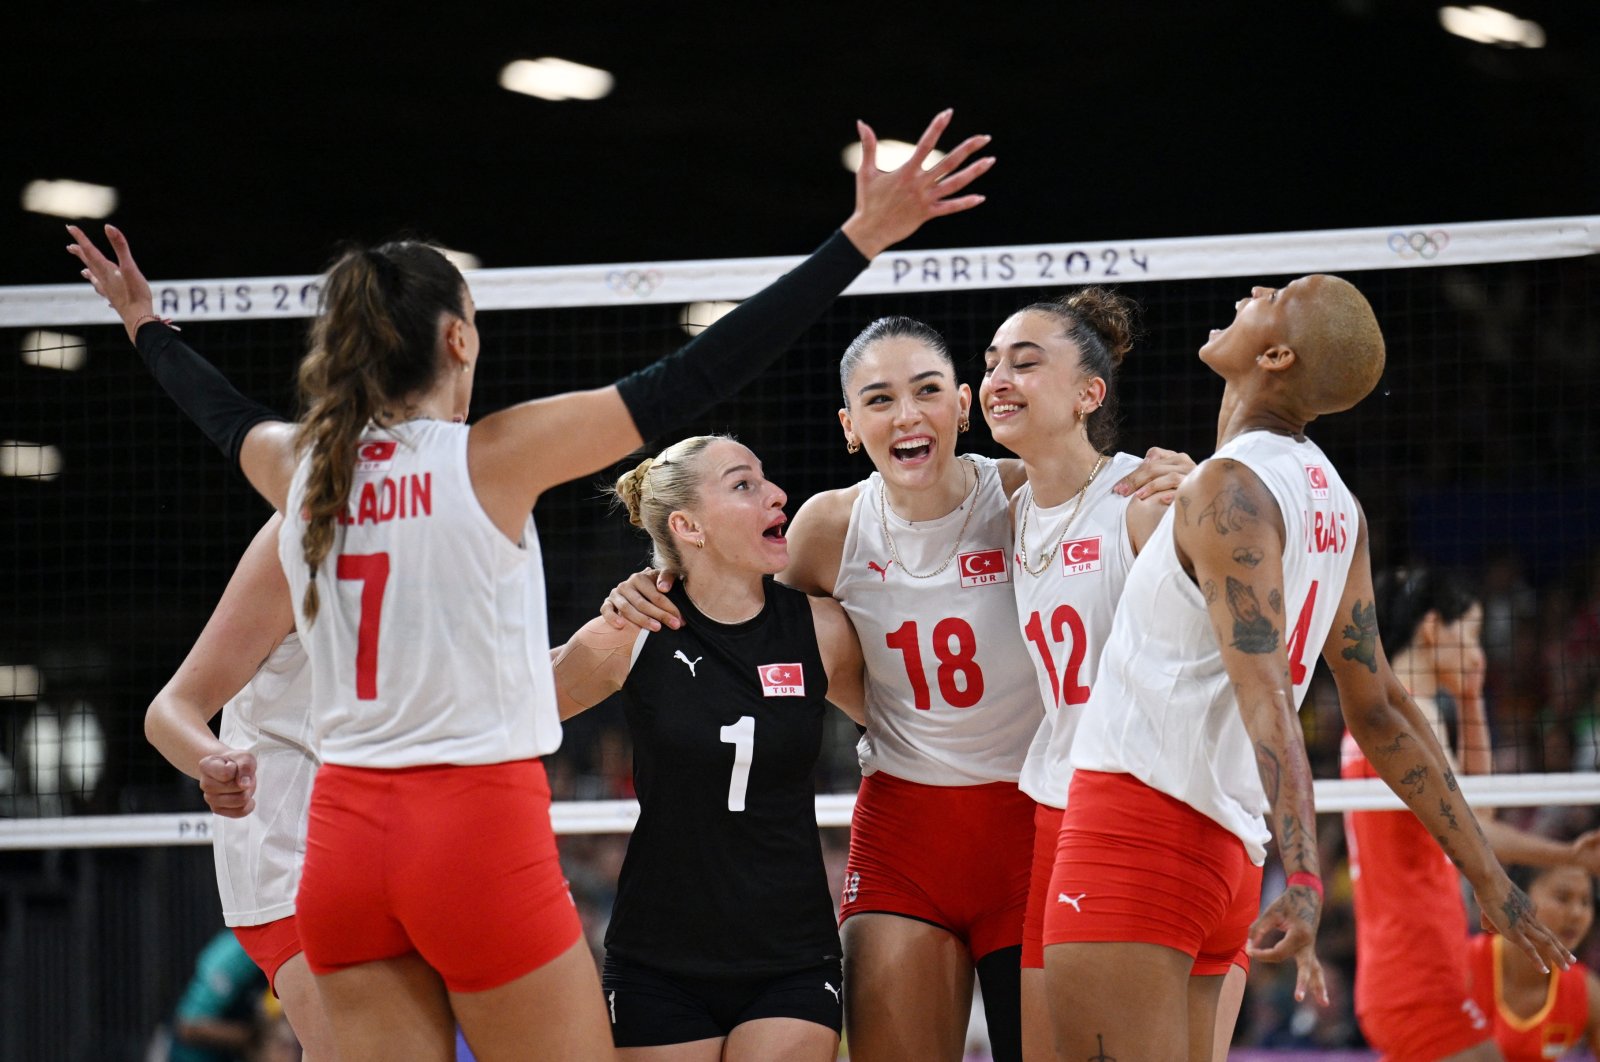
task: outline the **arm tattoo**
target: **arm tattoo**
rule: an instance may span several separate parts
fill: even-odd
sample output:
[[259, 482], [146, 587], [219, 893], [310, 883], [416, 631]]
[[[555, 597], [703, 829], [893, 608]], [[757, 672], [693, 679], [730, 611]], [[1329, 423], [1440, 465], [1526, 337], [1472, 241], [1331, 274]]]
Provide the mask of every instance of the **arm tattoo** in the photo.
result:
[[1280, 592], [1277, 588], [1269, 589], [1268, 600], [1269, 604], [1275, 613], [1282, 615], [1283, 611], [1282, 604], [1282, 596]]
[[1116, 1058], [1106, 1053], [1103, 1042], [1103, 1034], [1097, 1033], [1097, 1053], [1092, 1056], [1088, 1056], [1087, 1062], [1117, 1062]]
[[1501, 906], [1510, 928], [1519, 928], [1533, 913], [1532, 905], [1525, 893], [1514, 885], [1512, 894]]
[[1459, 788], [1452, 769], [1447, 768], [1444, 776], [1448, 791], [1452, 792], [1456, 792]]
[[1442, 834], [1435, 834], [1436, 841], [1458, 871], [1463, 869], [1463, 865], [1452, 849], [1446, 835]]
[[1447, 800], [1441, 798], [1440, 803], [1440, 811], [1449, 824], [1451, 830], [1459, 830], [1458, 820], [1456, 814], [1449, 804]]
[[1342, 650], [1342, 657], [1365, 665], [1371, 673], [1376, 674], [1376, 652], [1379, 641], [1375, 602], [1369, 603], [1364, 607], [1358, 599], [1352, 607], [1352, 624], [1347, 624], [1343, 629], [1343, 636], [1353, 643]]
[[1188, 511], [1191, 504], [1191, 499], [1181, 495], [1178, 500], [1180, 504], [1180, 513], [1186, 527], [1189, 523]]
[[1282, 814], [1279, 840], [1281, 861], [1286, 868], [1304, 869], [1315, 866], [1316, 842], [1314, 832], [1307, 829], [1291, 814]]
[[1258, 742], [1256, 746], [1256, 755], [1258, 770], [1269, 805], [1276, 805], [1279, 797], [1281, 785], [1281, 763], [1276, 753], [1265, 742]]
[[1254, 568], [1259, 565], [1264, 558], [1264, 551], [1256, 547], [1241, 547], [1233, 551], [1232, 558], [1235, 562], [1249, 568]]
[[1416, 796], [1423, 794], [1426, 787], [1426, 777], [1430, 768], [1424, 765], [1419, 765], [1408, 771], [1400, 780], [1402, 786], [1411, 787], [1411, 795]]
[[[1407, 740], [1413, 740], [1409, 734], [1402, 732], [1396, 736], [1392, 743], [1377, 747], [1375, 751], [1386, 756], [1397, 754], [1402, 751], [1403, 742]], [[1447, 776], [1447, 783], [1454, 789], [1453, 778]]]
[[1217, 588], [1214, 580], [1207, 580], [1202, 589], [1204, 599], [1208, 606], [1216, 601], [1217, 594]]
[[1234, 618], [1234, 639], [1231, 645], [1242, 652], [1253, 654], [1270, 653], [1279, 647], [1278, 631], [1261, 611], [1255, 593], [1251, 587], [1230, 576], [1226, 578], [1226, 595], [1229, 609]]
[[1209, 520], [1218, 534], [1225, 535], [1232, 531], [1239, 531], [1259, 519], [1259, 511], [1251, 499], [1239, 487], [1230, 487], [1219, 493], [1199, 515], [1198, 519], [1203, 522]]

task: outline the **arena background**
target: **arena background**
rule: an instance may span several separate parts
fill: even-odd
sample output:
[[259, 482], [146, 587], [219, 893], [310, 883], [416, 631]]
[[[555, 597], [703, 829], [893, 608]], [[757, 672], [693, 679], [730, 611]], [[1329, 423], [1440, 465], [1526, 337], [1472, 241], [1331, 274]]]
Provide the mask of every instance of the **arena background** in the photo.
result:
[[[419, 231], [495, 267], [804, 253], [849, 211], [851, 178], [838, 161], [858, 117], [907, 140], [943, 105], [958, 108], [952, 136], [989, 131], [1000, 163], [980, 188], [991, 200], [974, 214], [929, 225], [910, 248], [994, 247], [1389, 225], [1426, 231], [1464, 221], [1596, 213], [1600, 206], [1600, 23], [1594, 5], [1519, 4], [1547, 35], [1543, 49], [1484, 46], [1444, 33], [1434, 6], [1355, 0], [1275, 5], [1165, 3], [871, 12], [826, 4], [758, 14], [733, 5], [584, 7], [230, 4], [58, 3], [16, 25], [4, 71], [10, 149], [0, 156], [0, 193], [63, 176], [117, 187], [116, 213], [152, 277], [239, 277], [314, 273], [340, 240]], [[1377, 564], [1423, 560], [1463, 572], [1509, 616], [1490, 676], [1506, 770], [1592, 769], [1597, 617], [1596, 258], [1366, 275], [1394, 355], [1381, 395], [1316, 432], [1368, 506]], [[3, 818], [197, 809], [195, 790], [143, 744], [141, 711], [192, 642], [264, 508], [145, 379], [114, 326], [87, 327], [84, 369], [54, 373], [15, 356], [24, 331], [0, 330], [0, 439], [48, 439], [66, 455], [60, 478], [0, 477], [0, 664], [37, 667], [43, 693], [0, 692], [0, 814]], [[137, 1058], [219, 921], [208, 851], [190, 847], [0, 853], [0, 1058]], [[947, 331], [967, 380], [995, 323], [1039, 289], [861, 297], [841, 302], [778, 371], [701, 426], [740, 433], [796, 500], [864, 473], [837, 439], [832, 359], [861, 324], [883, 312], [911, 312]], [[603, 381], [682, 341], [679, 306], [489, 312], [477, 407]], [[1207, 328], [1225, 323], [1242, 283], [1222, 279], [1134, 285], [1149, 333], [1127, 364], [1124, 445], [1211, 449], [1216, 388], [1191, 355]], [[541, 502], [554, 634], [569, 633], [645, 550], [587, 483]], [[290, 410], [288, 382], [304, 321], [192, 322], [185, 333], [251, 392]], [[47, 701], [63, 718], [85, 704], [105, 734], [106, 762], [93, 783], [41, 792], [21, 768], [26, 722]], [[626, 796], [627, 755], [616, 712], [598, 709], [575, 724], [552, 769], [565, 797]], [[0, 284], [71, 281], [59, 223], [0, 204]], [[601, 101], [550, 103], [504, 92], [495, 80], [506, 61], [557, 55], [612, 70], [616, 89]], [[1358, 1046], [1341, 1011], [1298, 1028], [1278, 981], [1262, 976], [1241, 1023], [1241, 1041]], [[603, 918], [619, 837], [566, 839], [569, 871], [593, 919]], [[841, 727], [819, 790], [852, 789], [849, 732]], [[1307, 715], [1320, 777], [1333, 772], [1324, 698]], [[1324, 951], [1348, 959], [1348, 917], [1331, 903]], [[1327, 867], [1339, 865], [1338, 819], [1326, 818]], [[1565, 829], [1589, 819], [1575, 811], [1538, 819]], [[994, 453], [979, 424], [972, 448]]]

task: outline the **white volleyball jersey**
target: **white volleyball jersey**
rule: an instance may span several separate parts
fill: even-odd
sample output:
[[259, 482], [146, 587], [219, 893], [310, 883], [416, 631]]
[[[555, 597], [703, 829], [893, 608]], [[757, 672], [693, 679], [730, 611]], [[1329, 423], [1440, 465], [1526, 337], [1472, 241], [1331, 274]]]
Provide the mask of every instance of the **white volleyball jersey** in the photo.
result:
[[480, 505], [467, 472], [467, 426], [419, 419], [390, 429], [370, 428], [362, 440], [347, 512], [336, 528], [334, 547], [317, 571], [320, 612], [309, 627], [301, 608], [310, 573], [301, 553], [309, 454], [303, 459], [291, 485], [279, 549], [296, 607], [297, 624], [313, 665], [315, 738], [325, 763], [389, 769], [430, 764], [488, 764], [541, 756], [558, 748], [561, 736], [549, 651], [541, 554], [531, 514], [518, 544], [506, 539]]
[[[969, 457], [977, 469], [978, 487], [959, 508], [939, 519], [910, 523], [883, 509], [883, 479], [875, 472], [858, 487], [833, 594], [853, 620], [865, 658], [869, 725], [857, 748], [863, 775], [883, 770], [896, 777], [923, 784], [956, 786], [1015, 780], [1043, 712], [1015, 615], [1009, 510], [996, 462], [985, 457]], [[894, 555], [885, 537], [885, 520], [894, 545]]]
[[[1139, 465], [1141, 459], [1122, 452], [1111, 457], [1078, 502], [1076, 495], [1051, 508], [1034, 506], [1031, 485], [1022, 487], [1016, 512], [1017, 533], [1013, 550], [1016, 612], [1044, 706], [1044, 716], [1034, 736], [1021, 772], [1020, 788], [1038, 802], [1057, 808], [1065, 807], [1071, 771], [1070, 752], [1079, 717], [1095, 682], [1100, 658], [1134, 555], [1126, 524], [1130, 498], [1117, 495], [1110, 488]], [[1026, 531], [1028, 556], [1023, 555], [1022, 532]]]
[[257, 762], [256, 808], [244, 818], [213, 816], [213, 855], [225, 924], [231, 927], [263, 924], [292, 915], [305, 848], [306, 827], [312, 783], [319, 762], [313, 746], [311, 712], [312, 685], [309, 661], [297, 636], [291, 632], [268, 657], [250, 681], [223, 709], [219, 740], [228, 746], [253, 753]]
[[[1201, 811], [1240, 838], [1256, 865], [1263, 863], [1269, 834], [1262, 816], [1267, 807], [1251, 742], [1242, 721], [1201, 592], [1179, 564], [1174, 543], [1174, 513], [1168, 513], [1133, 565], [1101, 663], [1098, 679], [1075, 737], [1071, 760], [1073, 768], [1128, 773]], [[1283, 629], [1297, 708], [1340, 604], [1358, 533], [1357, 503], [1321, 450], [1313, 443], [1264, 431], [1251, 431], [1232, 439], [1209, 460], [1238, 460], [1258, 476], [1275, 497], [1285, 526]]]

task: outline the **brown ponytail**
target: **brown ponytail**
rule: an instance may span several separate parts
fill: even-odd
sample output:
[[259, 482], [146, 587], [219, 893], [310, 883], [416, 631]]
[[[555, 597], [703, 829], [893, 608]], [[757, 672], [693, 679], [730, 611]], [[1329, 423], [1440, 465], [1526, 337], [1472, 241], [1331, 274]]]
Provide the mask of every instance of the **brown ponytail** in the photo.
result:
[[311, 329], [310, 349], [299, 368], [299, 387], [304, 413], [296, 439], [300, 450], [311, 452], [304, 507], [303, 557], [312, 575], [301, 606], [308, 625], [314, 622], [320, 607], [315, 576], [334, 546], [337, 521], [346, 510], [354, 476], [358, 441], [370, 422], [430, 386], [440, 368], [439, 339], [445, 315], [463, 316], [464, 281], [454, 266], [426, 244], [408, 241], [345, 253], [327, 272], [320, 313]]
[[1116, 372], [1137, 336], [1138, 303], [1109, 289], [1094, 286], [1081, 289], [1071, 295], [1026, 306], [1023, 312], [1038, 312], [1050, 315], [1061, 323], [1064, 335], [1078, 347], [1083, 372], [1105, 380], [1106, 393], [1101, 405], [1089, 415], [1085, 426], [1092, 446], [1101, 453], [1109, 453], [1116, 445], [1118, 393], [1115, 383]]

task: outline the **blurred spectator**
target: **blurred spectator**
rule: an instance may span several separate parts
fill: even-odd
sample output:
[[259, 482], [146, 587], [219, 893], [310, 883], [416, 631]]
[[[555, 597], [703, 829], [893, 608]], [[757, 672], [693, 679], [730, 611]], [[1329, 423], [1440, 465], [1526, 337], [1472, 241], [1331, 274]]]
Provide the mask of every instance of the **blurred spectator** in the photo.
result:
[[224, 929], [211, 939], [199, 955], [194, 974], [177, 1005], [172, 1020], [169, 1062], [247, 1062], [259, 1039], [258, 1005], [267, 985], [265, 976], [240, 946], [231, 930]]

